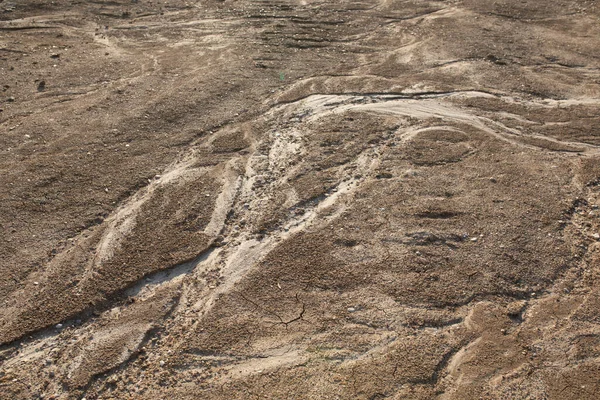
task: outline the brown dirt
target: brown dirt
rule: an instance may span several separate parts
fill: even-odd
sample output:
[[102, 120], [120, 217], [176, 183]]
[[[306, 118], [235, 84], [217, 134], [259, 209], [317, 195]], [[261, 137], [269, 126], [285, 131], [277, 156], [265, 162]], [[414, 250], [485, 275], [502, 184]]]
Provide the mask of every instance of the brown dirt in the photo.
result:
[[2, 399], [448, 399], [595, 399], [600, 388], [600, 27], [600, 10], [594, 1], [574, 0], [549, 2], [506, 0], [397, 1], [393, 0], [333, 1], [328, 0], [86, 1], [3, 0], [0, 4], [0, 393]]

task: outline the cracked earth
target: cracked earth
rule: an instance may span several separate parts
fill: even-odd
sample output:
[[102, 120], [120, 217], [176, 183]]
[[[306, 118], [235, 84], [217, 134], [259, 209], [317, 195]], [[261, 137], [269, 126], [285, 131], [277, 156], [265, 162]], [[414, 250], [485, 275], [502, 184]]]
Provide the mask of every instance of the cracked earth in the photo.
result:
[[472, 0], [329, 0], [81, 1], [0, 0], [0, 399], [8, 399], [548, 399], [596, 399], [600, 384], [600, 12], [596, 1]]

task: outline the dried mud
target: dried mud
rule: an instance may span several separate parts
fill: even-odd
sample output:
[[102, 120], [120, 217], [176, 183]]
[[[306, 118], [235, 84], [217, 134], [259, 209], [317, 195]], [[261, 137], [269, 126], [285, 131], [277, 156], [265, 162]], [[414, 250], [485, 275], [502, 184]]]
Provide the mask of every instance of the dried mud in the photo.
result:
[[2, 399], [524, 399], [595, 399], [600, 388], [600, 53], [600, 10], [594, 1], [449, 0], [445, 1], [363, 0], [81, 1], [3, 0], [0, 4], [0, 393]]

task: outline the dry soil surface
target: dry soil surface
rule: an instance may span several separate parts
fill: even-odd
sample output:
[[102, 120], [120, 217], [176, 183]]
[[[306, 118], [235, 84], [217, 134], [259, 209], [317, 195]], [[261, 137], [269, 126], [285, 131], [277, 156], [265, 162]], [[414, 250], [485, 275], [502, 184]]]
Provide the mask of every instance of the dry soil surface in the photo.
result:
[[600, 9], [596, 0], [442, 0], [168, 0], [0, 0], [0, 399], [12, 399], [596, 399], [600, 390]]

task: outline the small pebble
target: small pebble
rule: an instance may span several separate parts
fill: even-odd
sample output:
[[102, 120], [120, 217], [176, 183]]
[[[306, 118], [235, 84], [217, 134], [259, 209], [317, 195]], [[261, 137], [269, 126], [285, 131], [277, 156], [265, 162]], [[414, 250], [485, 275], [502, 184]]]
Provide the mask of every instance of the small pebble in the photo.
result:
[[56, 325], [55, 328], [57, 329], [61, 329], [63, 328], [63, 324], [60, 323]]
[[353, 307], [350, 307], [346, 310], [351, 313], [352, 313], [356, 311], [357, 310]]

